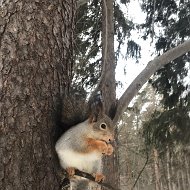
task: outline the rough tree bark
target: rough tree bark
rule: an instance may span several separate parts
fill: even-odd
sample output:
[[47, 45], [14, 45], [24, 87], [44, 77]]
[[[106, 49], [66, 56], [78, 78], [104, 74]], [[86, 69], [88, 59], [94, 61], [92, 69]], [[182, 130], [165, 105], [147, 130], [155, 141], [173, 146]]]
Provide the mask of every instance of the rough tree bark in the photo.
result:
[[74, 0], [56, 0], [52, 1], [44, 0], [12, 0], [14, 1], [5, 0], [0, 2], [0, 160], [0, 189], [7, 190], [20, 190], [24, 189], [47, 190], [59, 189], [59, 181], [57, 176], [56, 165], [57, 161], [55, 155], [54, 147], [56, 123], [57, 115], [59, 115], [59, 101], [69, 86], [71, 65], [73, 35], [75, 2]]
[[154, 167], [155, 181], [155, 190], [160, 190], [161, 189], [160, 186], [160, 176], [159, 165], [159, 161], [158, 152], [156, 148], [153, 148], [153, 153]]
[[[114, 113], [116, 105], [116, 91], [115, 70], [115, 63], [114, 42], [114, 15], [113, 17], [114, 10], [114, 6], [113, 8], [114, 3], [113, 0], [103, 0], [102, 3], [102, 75], [101, 82], [100, 86], [104, 103], [105, 113], [111, 117], [112, 118], [114, 117]], [[106, 175], [106, 182], [107, 182], [111, 185], [116, 188], [118, 188], [118, 184], [119, 177], [117, 169], [118, 168], [117, 157], [116, 155], [117, 153], [116, 147], [113, 154], [113, 155], [105, 158], [104, 161], [104, 172]]]

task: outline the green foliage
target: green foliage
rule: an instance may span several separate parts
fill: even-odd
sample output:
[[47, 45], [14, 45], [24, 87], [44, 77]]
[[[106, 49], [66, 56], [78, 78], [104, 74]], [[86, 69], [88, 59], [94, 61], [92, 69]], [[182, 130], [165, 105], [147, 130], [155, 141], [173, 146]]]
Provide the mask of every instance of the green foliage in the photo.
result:
[[[114, 25], [115, 31], [115, 37], [118, 44], [116, 51], [116, 58], [117, 60], [120, 54], [121, 46], [124, 42], [126, 37], [129, 37], [130, 35], [131, 30], [134, 29], [134, 25], [132, 21], [127, 20], [123, 12], [120, 8], [119, 4], [115, 3], [114, 8], [114, 17], [115, 21]], [[130, 51], [126, 52], [130, 57], [131, 54], [132, 58], [134, 55], [134, 57], [140, 53], [138, 52], [136, 52], [134, 46], [131, 46], [133, 45], [137, 46], [135, 45], [137, 45], [134, 41], [134, 44], [131, 44], [131, 45], [128, 49], [130, 49]], [[138, 51], [140, 49], [139, 47]]]
[[143, 135], [145, 138], [146, 144], [151, 145], [149, 144], [153, 144], [156, 148], [164, 149], [169, 145], [170, 147], [175, 145], [177, 143], [181, 143], [186, 144], [190, 143], [190, 132], [189, 130], [190, 122], [188, 113], [190, 110], [189, 104], [186, 108], [181, 103], [181, 105], [176, 108], [175, 108], [168, 110], [162, 111], [155, 111], [152, 115], [152, 119], [144, 123], [144, 130]]
[[159, 77], [152, 82], [153, 87], [155, 87], [159, 93], [161, 93], [163, 96], [162, 102], [164, 106], [167, 110], [168, 107], [169, 109], [173, 107], [178, 106], [179, 102], [182, 97], [181, 96], [185, 90], [186, 88], [183, 83], [182, 79], [186, 76], [187, 72], [187, 71], [184, 67], [185, 63], [182, 56], [181, 58], [176, 59], [174, 63], [169, 64], [163, 68], [158, 71], [157, 74]]
[[127, 43], [127, 57], [137, 58], [135, 59], [137, 59], [141, 57], [140, 51], [141, 53], [141, 47], [135, 42], [131, 40], [130, 39]]
[[[102, 5], [101, 1], [97, 0], [91, 0], [86, 5], [80, 6], [77, 12], [76, 21], [75, 44], [74, 72], [74, 79], [73, 81], [84, 88], [92, 88], [97, 82], [100, 75], [101, 69], [101, 58], [102, 44], [101, 40], [102, 24]], [[127, 19], [125, 15], [122, 11], [120, 6], [115, 0], [114, 7], [114, 31], [115, 39], [118, 43], [115, 52], [116, 61], [120, 54], [121, 45], [124, 43], [126, 37], [130, 37], [130, 32], [134, 27], [133, 23]], [[134, 44], [130, 43], [126, 51], [134, 57], [134, 56], [138, 57], [140, 49], [138, 45], [134, 41]], [[120, 2], [124, 4], [129, 3], [129, 0], [125, 0]]]
[[[152, 142], [155, 144], [163, 147], [167, 144], [171, 145], [171, 144], [176, 142], [189, 143], [190, 136], [189, 129], [190, 118], [189, 117], [190, 110], [189, 106], [190, 102], [190, 94], [187, 90], [189, 86], [184, 84], [183, 80], [187, 75], [188, 70], [184, 67], [186, 63], [190, 62], [190, 57], [188, 53], [178, 58], [171, 63], [167, 65], [156, 73], [154, 78], [151, 82], [158, 92], [163, 95], [162, 103], [164, 110], [161, 112], [156, 112], [152, 115], [152, 119], [144, 125], [145, 127], [144, 135], [145, 135], [148, 143]], [[147, 14], [146, 22], [141, 26], [145, 30], [144, 39], [146, 39], [149, 35], [156, 41], [155, 45], [156, 49], [158, 55], [168, 50], [182, 42], [189, 37], [190, 31], [190, 13], [190, 2], [186, 1], [168, 0], [169, 1], [157, 0], [152, 1], [150, 0], [143, 0], [142, 8]], [[156, 32], [161, 28], [162, 28], [162, 32]], [[183, 96], [185, 92], [186, 96]]]
[[123, 4], [126, 4], [130, 2], [130, 0], [121, 0], [119, 1]]
[[99, 75], [100, 69], [100, 58], [97, 58], [98, 53], [100, 52], [101, 46], [100, 40], [101, 24], [101, 9], [100, 2], [96, 0], [94, 0], [89, 3], [90, 4], [86, 4], [78, 8], [76, 19], [75, 42], [75, 55], [74, 76], [75, 83], [78, 83], [78, 85], [84, 88], [88, 86], [93, 86], [96, 82]]

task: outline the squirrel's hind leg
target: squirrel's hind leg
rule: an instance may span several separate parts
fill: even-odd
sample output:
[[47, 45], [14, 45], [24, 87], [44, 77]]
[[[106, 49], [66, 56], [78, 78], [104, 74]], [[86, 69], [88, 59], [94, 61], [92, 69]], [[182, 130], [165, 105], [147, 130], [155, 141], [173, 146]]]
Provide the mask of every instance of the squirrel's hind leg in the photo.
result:
[[96, 170], [94, 167], [93, 175], [95, 179], [96, 182], [101, 182], [105, 180], [105, 177], [102, 173], [102, 159], [100, 159], [100, 160], [96, 162]]
[[101, 182], [105, 180], [105, 176], [101, 173], [97, 173], [92, 175], [95, 177], [95, 181], [97, 182]]
[[67, 168], [66, 169], [66, 170], [70, 179], [72, 177], [75, 175], [75, 168], [73, 167], [69, 167]]

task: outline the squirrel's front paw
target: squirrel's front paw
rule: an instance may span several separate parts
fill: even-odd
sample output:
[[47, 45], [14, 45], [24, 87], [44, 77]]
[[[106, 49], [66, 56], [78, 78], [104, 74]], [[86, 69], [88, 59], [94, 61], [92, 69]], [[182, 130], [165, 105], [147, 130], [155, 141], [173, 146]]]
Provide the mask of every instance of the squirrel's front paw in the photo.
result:
[[113, 152], [113, 146], [110, 144], [104, 143], [101, 148], [102, 150], [102, 154], [109, 155], [111, 155]]
[[106, 142], [102, 141], [101, 140], [100, 150], [102, 154], [107, 154], [108, 150], [108, 147]]
[[107, 152], [104, 154], [109, 155], [111, 155], [113, 152], [113, 146], [111, 144], [107, 144]]

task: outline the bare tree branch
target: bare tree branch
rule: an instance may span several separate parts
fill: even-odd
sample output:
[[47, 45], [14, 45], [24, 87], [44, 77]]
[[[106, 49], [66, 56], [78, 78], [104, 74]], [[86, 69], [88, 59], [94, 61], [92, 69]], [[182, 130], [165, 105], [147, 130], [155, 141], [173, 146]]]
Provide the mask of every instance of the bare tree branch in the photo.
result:
[[102, 0], [103, 5], [102, 8], [102, 59], [102, 74], [100, 80], [100, 87], [103, 99], [105, 111], [106, 114], [113, 119], [114, 114], [115, 116], [116, 98], [116, 94], [115, 73], [115, 64], [114, 43], [114, 24], [113, 20], [114, 16], [114, 1], [112, 0]]
[[118, 102], [117, 108], [115, 116], [113, 120], [114, 123], [117, 123], [120, 118], [120, 117], [127, 108], [130, 102], [140, 89], [147, 81], [151, 76], [153, 74], [162, 67], [172, 61], [184, 54], [190, 51], [190, 40], [187, 40], [187, 41], [168, 51], [162, 55], [149, 62], [145, 68], [134, 80], [126, 90], [121, 97]]

